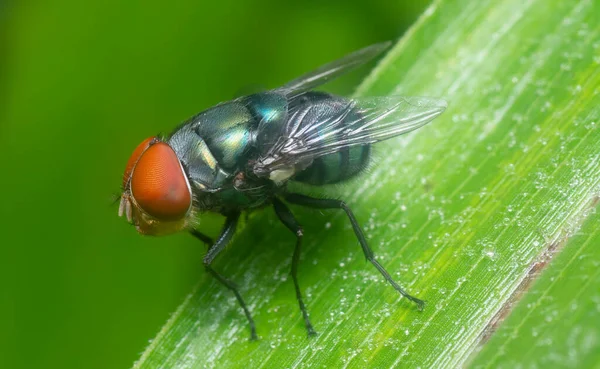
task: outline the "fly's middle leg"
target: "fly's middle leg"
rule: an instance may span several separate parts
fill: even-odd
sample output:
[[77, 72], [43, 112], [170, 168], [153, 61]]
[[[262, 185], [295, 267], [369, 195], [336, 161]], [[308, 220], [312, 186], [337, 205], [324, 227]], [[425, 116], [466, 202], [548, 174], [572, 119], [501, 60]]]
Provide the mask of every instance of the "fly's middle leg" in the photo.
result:
[[276, 213], [282, 223], [291, 231], [296, 235], [296, 243], [292, 259], [291, 273], [295, 288], [297, 300], [304, 319], [305, 324], [308, 335], [312, 336], [316, 335], [316, 332], [311, 324], [307, 310], [303, 300], [302, 294], [299, 285], [297, 275], [301, 249], [301, 245], [303, 236], [303, 230], [287, 206], [277, 198], [274, 198], [273, 205]]

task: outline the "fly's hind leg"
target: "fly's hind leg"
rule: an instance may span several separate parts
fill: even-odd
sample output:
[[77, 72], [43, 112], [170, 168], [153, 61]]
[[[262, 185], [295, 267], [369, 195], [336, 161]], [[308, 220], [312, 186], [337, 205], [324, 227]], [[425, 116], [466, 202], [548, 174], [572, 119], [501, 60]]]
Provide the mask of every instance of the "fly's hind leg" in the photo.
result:
[[296, 244], [293, 255], [292, 262], [291, 273], [295, 288], [297, 300], [304, 319], [307, 332], [309, 336], [317, 335], [310, 321], [307, 310], [304, 303], [297, 276], [298, 265], [300, 256], [301, 246], [303, 235], [302, 227], [300, 226], [287, 206], [277, 198], [273, 198], [273, 203], [274, 209], [281, 222], [291, 231], [296, 235]]
[[288, 202], [308, 207], [319, 209], [343, 209], [348, 217], [357, 238], [363, 250], [365, 257], [398, 292], [403, 296], [417, 304], [418, 310], [423, 310], [425, 303], [426, 302], [409, 294], [397, 284], [383, 266], [375, 259], [374, 254], [368, 244], [363, 232], [355, 218], [353, 213], [351, 210], [343, 201], [331, 199], [318, 199], [299, 194], [288, 194], [284, 196]]
[[[256, 330], [254, 321], [246, 304], [238, 290], [236, 284], [219, 273], [212, 268], [211, 263], [225, 247], [228, 244], [235, 232], [240, 215], [240, 213], [238, 212], [228, 216], [221, 232], [217, 240], [209, 249], [203, 260], [203, 263], [207, 271], [222, 284], [233, 292], [244, 312], [249, 323], [251, 332], [251, 339], [256, 341], [257, 337]], [[206, 240], [204, 237], [199, 236], [198, 232], [193, 231], [190, 233], [205, 243]]]

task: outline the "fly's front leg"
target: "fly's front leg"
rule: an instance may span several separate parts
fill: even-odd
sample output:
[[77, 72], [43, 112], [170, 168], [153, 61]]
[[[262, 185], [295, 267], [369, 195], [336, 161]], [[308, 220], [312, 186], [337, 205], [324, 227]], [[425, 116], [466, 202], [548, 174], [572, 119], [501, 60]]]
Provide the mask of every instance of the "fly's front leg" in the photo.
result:
[[296, 292], [296, 296], [304, 319], [306, 328], [309, 336], [317, 335], [310, 321], [307, 310], [305, 306], [299, 285], [297, 275], [298, 266], [300, 255], [303, 232], [302, 228], [286, 205], [276, 198], [273, 198], [273, 205], [276, 213], [282, 223], [291, 231], [295, 234], [297, 238], [292, 260], [291, 272]]
[[296, 194], [288, 194], [284, 196], [288, 202], [313, 208], [322, 209], [343, 209], [347, 215], [350, 221], [356, 236], [363, 250], [365, 257], [398, 292], [403, 296], [417, 304], [418, 310], [423, 310], [425, 302], [422, 300], [410, 295], [395, 282], [383, 266], [375, 259], [374, 254], [368, 244], [363, 232], [355, 218], [351, 210], [343, 201], [331, 199], [322, 199], [312, 198], [304, 195]]
[[209, 236], [205, 235], [205, 234], [194, 229], [193, 228], [190, 232], [190, 234], [205, 244], [210, 248], [214, 243], [213, 239]]
[[[238, 212], [228, 216], [221, 232], [217, 240], [209, 249], [203, 260], [204, 267], [209, 273], [221, 283], [233, 292], [244, 312], [250, 325], [251, 335], [251, 340], [256, 340], [257, 336], [254, 322], [245, 302], [239, 292], [235, 283], [223, 276], [212, 268], [211, 264], [218, 255], [224, 249], [231, 239], [235, 232], [240, 215], [240, 213]], [[204, 242], [204, 239], [199, 236], [194, 232], [190, 232], [195, 236]]]

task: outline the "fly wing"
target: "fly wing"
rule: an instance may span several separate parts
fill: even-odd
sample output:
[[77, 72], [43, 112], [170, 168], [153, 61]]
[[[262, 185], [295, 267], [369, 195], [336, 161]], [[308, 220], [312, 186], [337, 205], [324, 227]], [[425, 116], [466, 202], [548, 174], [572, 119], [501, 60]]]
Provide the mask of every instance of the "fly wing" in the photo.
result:
[[[266, 114], [264, 118], [259, 123], [257, 131], [258, 142], [261, 143], [261, 154], [263, 154], [273, 146], [275, 140], [282, 135], [285, 135], [284, 129], [287, 127], [273, 124], [273, 120], [281, 120], [285, 121], [290, 113], [288, 103], [292, 103], [306, 92], [330, 81], [356, 68], [374, 58], [390, 47], [391, 42], [387, 41], [369, 46], [349, 54], [337, 60], [324, 65], [313, 71], [297, 78], [289, 82], [283, 86], [267, 92], [260, 95], [259, 104], [279, 107], [271, 114]], [[255, 99], [258, 95], [252, 95]], [[287, 116], [282, 120], [281, 116]]]
[[285, 180], [298, 171], [308, 166], [315, 158], [329, 154], [350, 146], [369, 144], [388, 139], [414, 130], [430, 122], [444, 111], [447, 105], [445, 101], [436, 98], [391, 96], [392, 97], [366, 97], [345, 100], [333, 113], [329, 110], [317, 110], [314, 106], [308, 105], [291, 113], [284, 131], [271, 148], [253, 165], [255, 174], [277, 180]]
[[289, 94], [294, 95], [312, 89], [340, 76], [345, 73], [369, 61], [390, 47], [391, 43], [389, 41], [372, 45], [347, 55], [335, 61], [322, 66], [315, 70], [291, 81], [280, 88]]

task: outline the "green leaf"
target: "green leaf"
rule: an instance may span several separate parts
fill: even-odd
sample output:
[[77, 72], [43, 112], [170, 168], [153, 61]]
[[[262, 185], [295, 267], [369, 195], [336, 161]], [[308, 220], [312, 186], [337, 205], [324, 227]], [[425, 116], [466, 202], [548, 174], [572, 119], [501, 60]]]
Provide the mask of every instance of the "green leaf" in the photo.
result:
[[[573, 234], [566, 234], [562, 241], [553, 245], [558, 249], [564, 248], [514, 309], [509, 317], [475, 358], [472, 367], [481, 368], [550, 367], [597, 368], [600, 362], [600, 260], [600, 228], [600, 212], [596, 212], [586, 222], [580, 231]], [[537, 271], [546, 265], [547, 260], [541, 260], [521, 283], [527, 285], [537, 276]], [[599, 198], [595, 198], [590, 205], [596, 206]]]
[[[423, 95], [447, 98], [449, 109], [433, 123], [405, 137], [378, 145], [376, 166], [357, 181], [328, 191], [347, 201], [364, 228], [378, 259], [407, 291], [429, 302], [423, 313], [405, 299], [401, 298], [366, 261], [344, 215], [334, 211], [320, 213], [292, 207], [305, 230], [305, 241], [299, 276], [313, 324], [320, 334], [317, 338], [307, 339], [289, 274], [294, 238], [268, 209], [252, 215], [225, 254], [214, 264], [217, 270], [237, 281], [255, 319], [260, 340], [250, 343], [248, 325], [232, 294], [207, 275], [174, 314], [134, 367], [139, 368], [251, 367], [256, 368], [319, 367], [456, 367], [464, 364], [493, 333], [500, 318], [508, 314], [514, 302], [525, 293], [531, 274], [583, 223], [600, 189], [600, 136], [597, 120], [600, 114], [600, 3], [592, 1], [527, 0], [485, 1], [452, 0], [435, 2], [359, 88], [359, 95]], [[556, 293], [572, 299], [583, 309], [593, 309], [584, 296], [562, 291]], [[558, 337], [568, 335], [570, 327], [551, 320], [545, 323]], [[544, 278], [561, 278], [561, 271], [551, 267]], [[586, 243], [573, 242], [568, 251], [577, 253]], [[535, 305], [535, 317], [543, 313], [543, 305]], [[548, 359], [528, 357], [538, 365]], [[597, 339], [590, 345], [597, 351], [600, 344]]]

